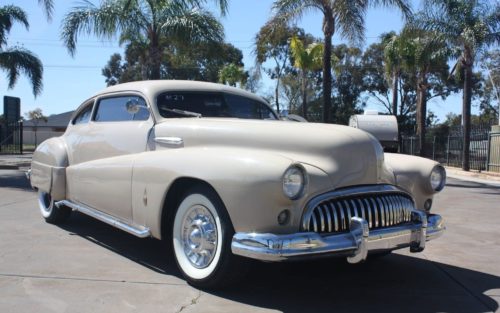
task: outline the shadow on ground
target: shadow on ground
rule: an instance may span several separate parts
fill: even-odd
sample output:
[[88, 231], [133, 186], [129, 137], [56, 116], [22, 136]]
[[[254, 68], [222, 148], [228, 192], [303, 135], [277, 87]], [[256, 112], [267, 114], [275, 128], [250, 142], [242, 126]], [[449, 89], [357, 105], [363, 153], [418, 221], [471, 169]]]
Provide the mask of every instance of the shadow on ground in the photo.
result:
[[25, 175], [24, 171], [14, 170], [0, 170], [0, 188], [12, 188], [31, 191], [32, 189], [28, 180]]
[[[350, 265], [339, 259], [326, 259], [314, 261], [273, 264], [257, 262], [253, 263], [246, 279], [239, 284], [223, 291], [207, 291], [212, 295], [244, 304], [286, 312], [451, 312], [477, 312], [496, 311], [499, 307], [496, 301], [484, 293], [490, 290], [500, 288], [500, 277], [415, 257], [394, 254], [357, 265]], [[61, 227], [73, 234], [84, 238], [138, 263], [162, 275], [181, 276], [171, 255], [160, 241], [153, 239], [139, 239], [76, 212], [66, 224]]]

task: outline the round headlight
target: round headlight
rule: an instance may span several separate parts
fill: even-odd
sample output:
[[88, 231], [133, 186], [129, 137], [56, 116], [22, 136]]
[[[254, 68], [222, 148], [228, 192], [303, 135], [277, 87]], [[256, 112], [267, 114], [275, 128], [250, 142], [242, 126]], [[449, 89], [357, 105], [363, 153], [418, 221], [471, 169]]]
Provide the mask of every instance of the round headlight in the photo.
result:
[[446, 174], [445, 169], [441, 166], [435, 166], [432, 171], [430, 177], [430, 182], [431, 188], [435, 191], [440, 191], [444, 188], [446, 181]]
[[286, 170], [283, 176], [283, 191], [286, 196], [291, 199], [297, 199], [301, 196], [304, 189], [306, 179], [304, 169], [296, 165], [294, 165]]

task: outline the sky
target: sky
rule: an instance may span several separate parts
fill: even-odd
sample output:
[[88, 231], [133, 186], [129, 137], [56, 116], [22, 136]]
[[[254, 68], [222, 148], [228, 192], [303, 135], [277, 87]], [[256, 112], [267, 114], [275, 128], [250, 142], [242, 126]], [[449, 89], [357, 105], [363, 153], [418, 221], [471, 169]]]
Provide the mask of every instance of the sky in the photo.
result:
[[[0, 95], [3, 100], [3, 95], [21, 97], [21, 114], [40, 107], [46, 115], [57, 114], [76, 109], [84, 100], [106, 87], [105, 79], [100, 72], [113, 53], [123, 53], [123, 47], [118, 46], [118, 39], [104, 40], [91, 36], [80, 34], [75, 56], [71, 57], [59, 39], [60, 25], [64, 15], [80, 2], [72, 1], [55, 0], [55, 9], [52, 21], [48, 22], [37, 0], [11, 0], [2, 2], [2, 5], [13, 4], [21, 7], [27, 12], [30, 25], [28, 32], [20, 23], [14, 25], [8, 38], [8, 46], [17, 45], [29, 50], [38, 56], [44, 65], [43, 88], [42, 94], [35, 98], [32, 94], [31, 84], [22, 75], [13, 89], [7, 89], [6, 72], [0, 71]], [[232, 44], [243, 51], [245, 68], [248, 69], [255, 65], [255, 57], [252, 53], [254, 36], [271, 16], [272, 0], [230, 0], [229, 14], [221, 19], [225, 29], [226, 41]], [[403, 21], [398, 11], [394, 9], [381, 8], [375, 9], [368, 10], [366, 21], [366, 34], [365, 47], [377, 40], [380, 34], [393, 30], [398, 32], [402, 27]], [[440, 120], [444, 122], [447, 112], [461, 113], [461, 94], [451, 96], [445, 101], [433, 98], [428, 104], [428, 109], [436, 114]], [[317, 37], [322, 37], [321, 26], [322, 17], [317, 13], [310, 12], [298, 21], [297, 25]], [[262, 95], [270, 93], [274, 83], [269, 79], [265, 79], [263, 86], [259, 92]], [[383, 112], [385, 108], [369, 100], [367, 108]], [[335, 35], [333, 41], [334, 45], [345, 41]], [[414, 9], [418, 9], [421, 1], [413, 0]], [[3, 112], [3, 105], [0, 105], [0, 112]], [[477, 113], [477, 108], [473, 108], [473, 113]], [[99, 0], [91, 1], [98, 4]]]

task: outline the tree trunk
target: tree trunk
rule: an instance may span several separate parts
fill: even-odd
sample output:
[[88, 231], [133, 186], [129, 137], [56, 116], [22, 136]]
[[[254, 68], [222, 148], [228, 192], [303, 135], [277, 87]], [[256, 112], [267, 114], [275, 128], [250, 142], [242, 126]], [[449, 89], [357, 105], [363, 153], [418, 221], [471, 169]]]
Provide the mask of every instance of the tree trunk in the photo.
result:
[[302, 113], [303, 117], [307, 120], [308, 119], [307, 114], [307, 98], [306, 79], [306, 71], [304, 70], [302, 70]]
[[393, 72], [392, 93], [392, 114], [396, 116], [397, 116], [398, 96], [398, 89], [399, 71], [394, 70], [396, 71]]
[[470, 170], [470, 143], [471, 121], [471, 108], [472, 86], [472, 57], [471, 52], [467, 47], [464, 54], [465, 58], [463, 62], [464, 64], [464, 80], [463, 103], [463, 164], [462, 168], [465, 172]]
[[[328, 123], [331, 121], [335, 122], [336, 118], [337, 108], [335, 107], [333, 108], [333, 112], [331, 112], [331, 98], [332, 82], [331, 63], [332, 43], [332, 39], [334, 32], [335, 28], [333, 14], [331, 8], [325, 7], [324, 10], [323, 27], [324, 37], [323, 67], [323, 122]], [[331, 113], [332, 113], [333, 118], [330, 117]]]
[[275, 90], [275, 101], [276, 105], [277, 113], [280, 114], [279, 99], [279, 85], [280, 79], [278, 76]]
[[157, 80], [161, 78], [161, 67], [162, 51], [160, 50], [159, 43], [159, 36], [152, 31], [151, 30], [150, 38], [151, 42], [150, 43], [150, 56], [151, 68], [149, 76], [150, 79]]
[[426, 139], [425, 137], [426, 133], [426, 127], [425, 122], [426, 124], [427, 98], [427, 80], [426, 75], [424, 72], [419, 79], [418, 83], [417, 92], [418, 92], [417, 97], [417, 135], [419, 138], [419, 144], [420, 156], [425, 157], [426, 155], [426, 143], [425, 145]]

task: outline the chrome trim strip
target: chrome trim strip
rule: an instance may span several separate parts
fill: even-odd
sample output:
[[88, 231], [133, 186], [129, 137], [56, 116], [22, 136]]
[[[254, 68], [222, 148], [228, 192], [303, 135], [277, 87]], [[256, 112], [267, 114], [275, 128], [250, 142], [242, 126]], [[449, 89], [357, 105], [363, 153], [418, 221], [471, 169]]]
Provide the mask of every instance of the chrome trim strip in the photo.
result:
[[69, 207], [84, 214], [94, 218], [110, 225], [136, 236], [142, 238], [150, 237], [151, 235], [149, 228], [139, 225], [135, 225], [127, 223], [116, 218], [110, 215], [89, 207], [82, 204], [78, 204], [71, 201], [66, 200], [62, 200], [55, 203], [58, 207], [62, 205]]
[[307, 258], [321, 256], [346, 256], [350, 262], [359, 262], [365, 259], [369, 251], [385, 251], [409, 247], [411, 252], [419, 252], [425, 248], [425, 242], [439, 237], [445, 229], [440, 215], [427, 215], [421, 211], [413, 211], [413, 223], [405, 224], [382, 229], [369, 230], [366, 220], [358, 217], [352, 217], [351, 222], [351, 232], [323, 236], [313, 232], [306, 232], [282, 235], [263, 233], [236, 233], [233, 237], [231, 247], [233, 253], [242, 256], [267, 261], [280, 261], [299, 258]]
[[155, 137], [153, 141], [159, 144], [163, 144], [173, 146], [181, 146], [181, 148], [184, 144], [183, 139], [179, 137]]

